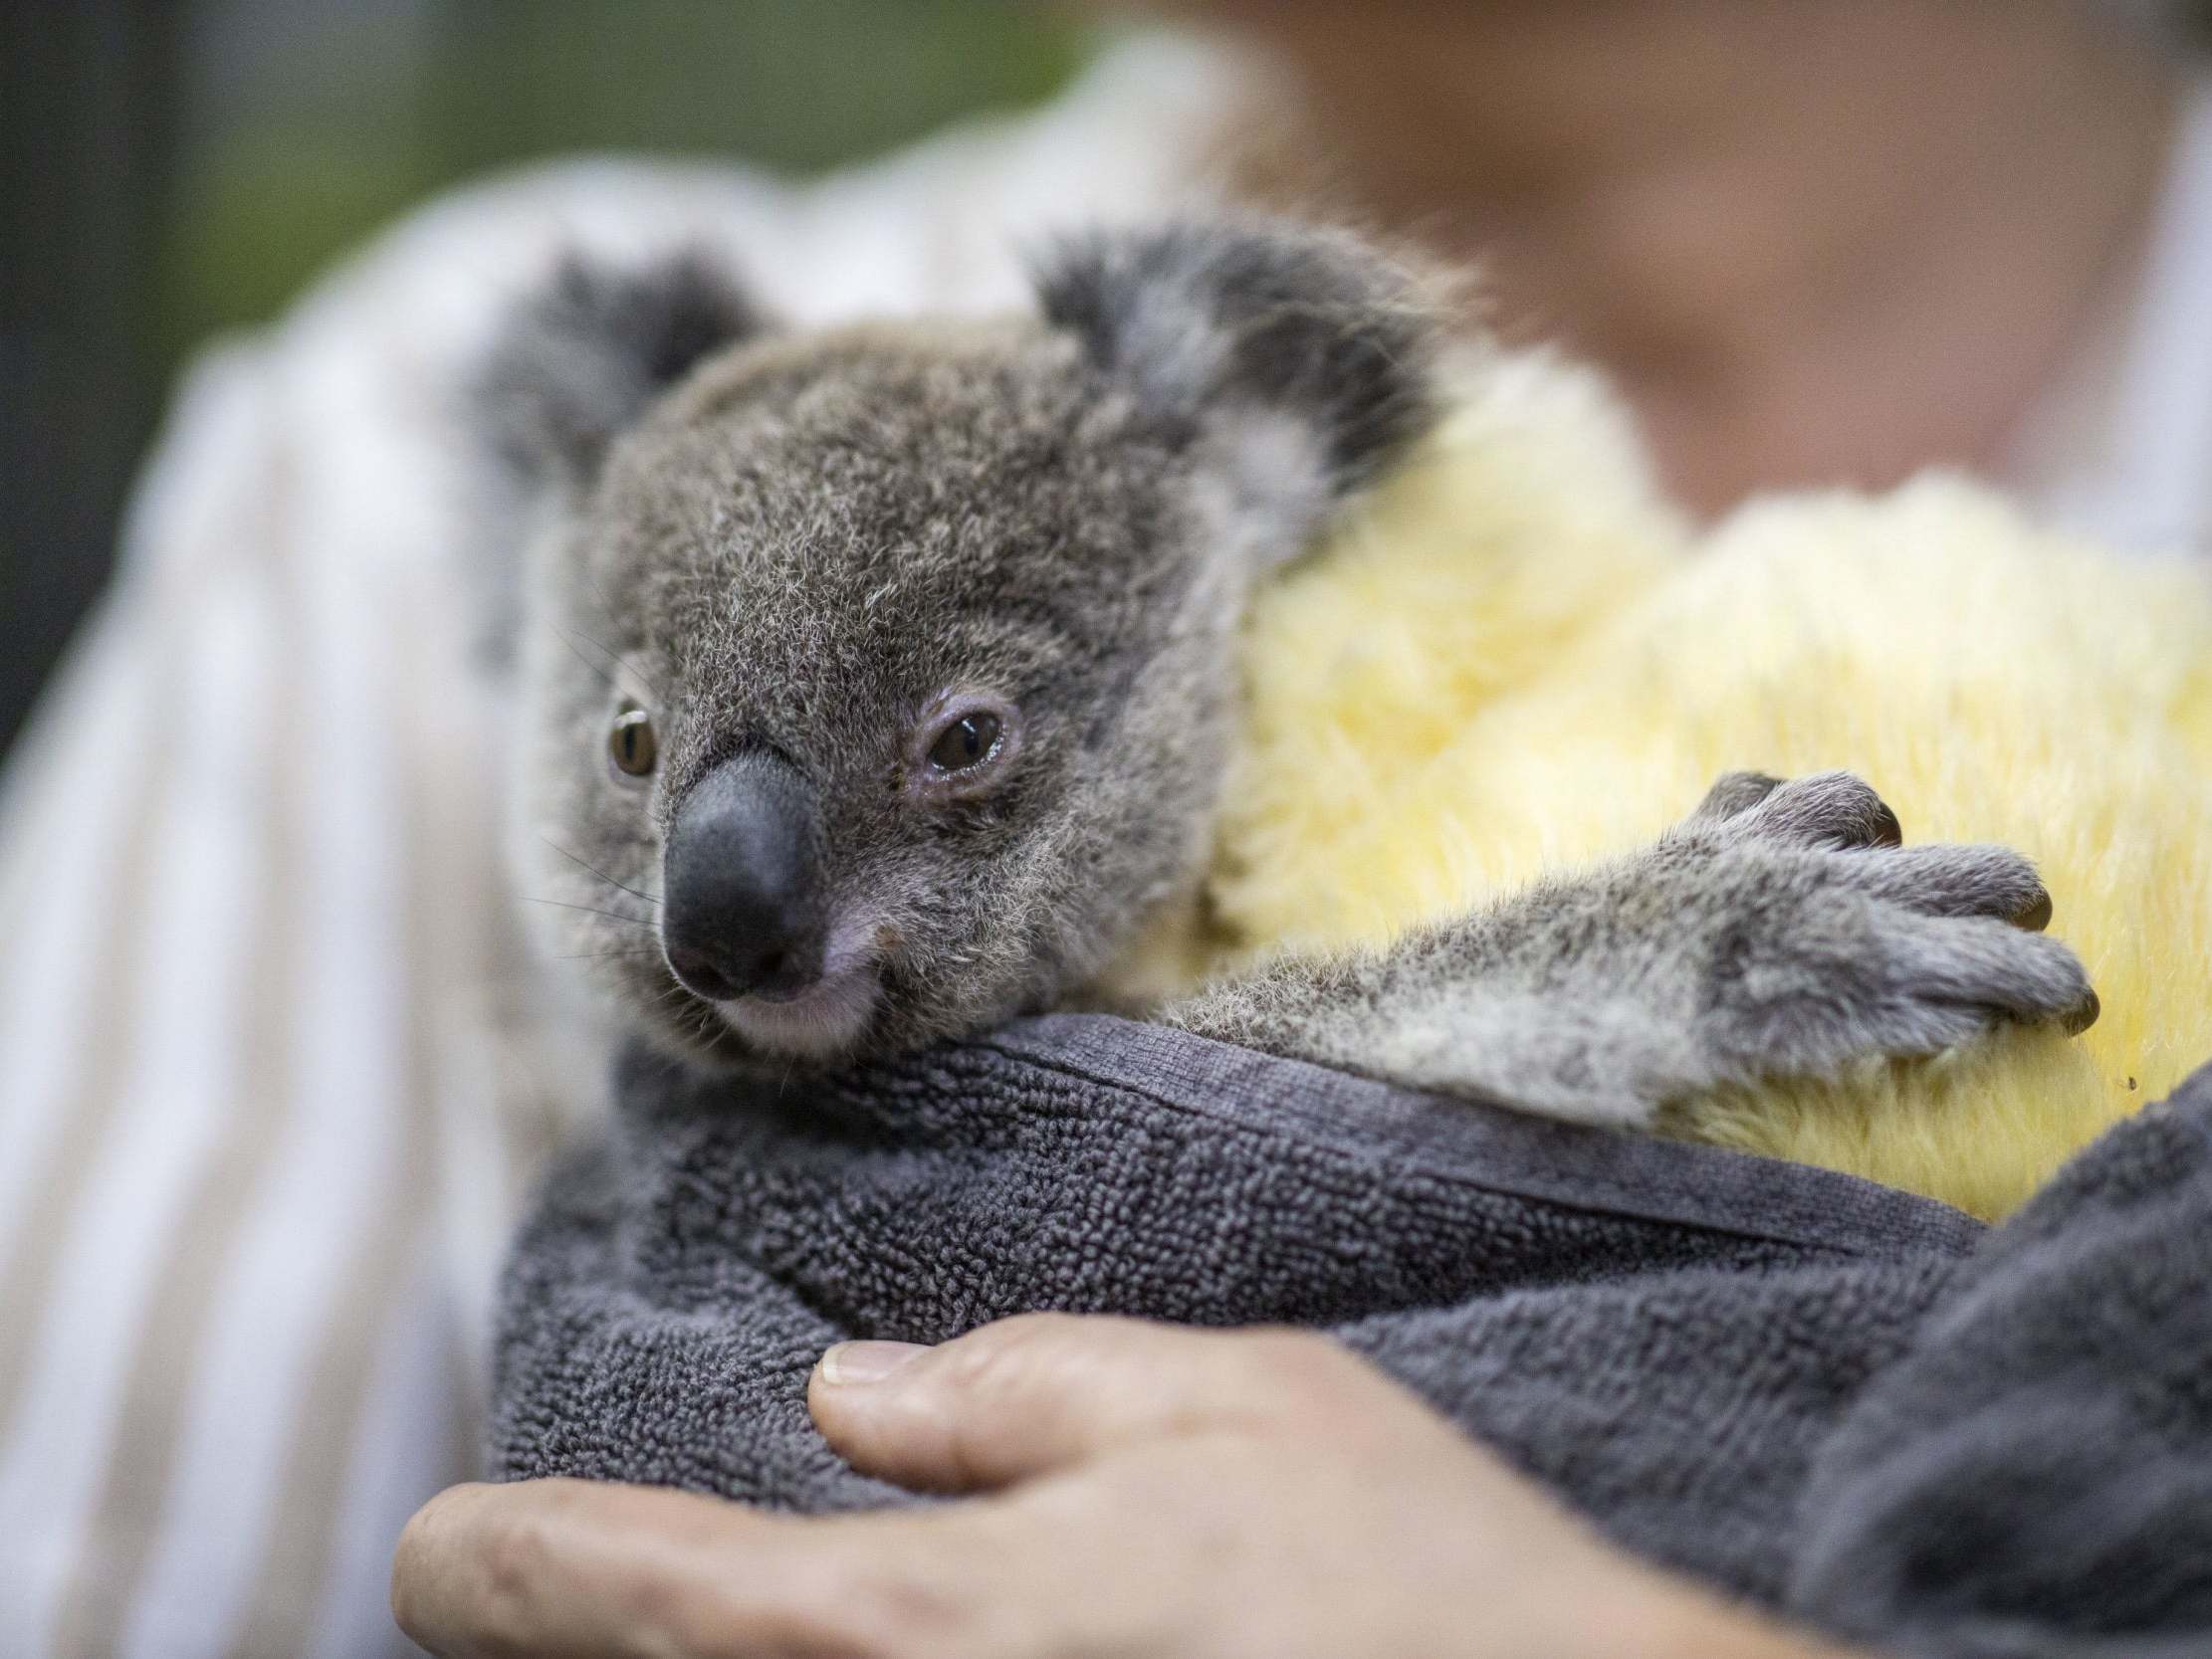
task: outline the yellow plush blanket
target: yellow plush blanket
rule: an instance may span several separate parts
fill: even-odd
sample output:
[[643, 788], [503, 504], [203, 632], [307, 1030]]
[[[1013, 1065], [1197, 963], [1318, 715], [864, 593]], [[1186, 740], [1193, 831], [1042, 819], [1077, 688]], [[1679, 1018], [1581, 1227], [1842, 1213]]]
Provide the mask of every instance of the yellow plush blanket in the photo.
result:
[[1624, 419], [1595, 380], [1541, 355], [1489, 358], [1464, 377], [1464, 398], [1424, 451], [1369, 499], [1330, 543], [1275, 582], [1256, 605], [1248, 635], [1249, 739], [1233, 770], [1209, 907], [1231, 955], [1368, 940], [1520, 885], [1537, 873], [1641, 846], [1684, 815], [1722, 770], [1858, 771], [1898, 811], [1909, 841], [2003, 841], [2036, 859], [2057, 904], [2053, 931], [2080, 951], [2101, 992], [2103, 1017], [2083, 1039], [2021, 1028], [1927, 1062], [1868, 1067], [1842, 1080], [1678, 1102], [1669, 1127], [1693, 1138], [1853, 1171], [1995, 1216], [2019, 1204], [2073, 1149], [2212, 1056], [2212, 562], [2132, 558], [2038, 530], [1997, 497], [1960, 481], [1932, 477], [1877, 501], [1839, 494], [1757, 502], [1698, 538], [1659, 502]]

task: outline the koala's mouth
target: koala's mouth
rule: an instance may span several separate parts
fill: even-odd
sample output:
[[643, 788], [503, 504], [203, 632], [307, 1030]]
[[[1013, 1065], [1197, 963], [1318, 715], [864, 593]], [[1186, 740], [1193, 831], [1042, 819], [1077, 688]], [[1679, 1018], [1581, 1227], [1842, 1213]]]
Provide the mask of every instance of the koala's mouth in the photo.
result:
[[856, 1048], [873, 1019], [882, 993], [882, 979], [872, 963], [857, 962], [830, 972], [796, 992], [778, 995], [757, 993], [712, 1005], [725, 1024], [749, 1045], [770, 1053], [801, 1059], [828, 1059]]

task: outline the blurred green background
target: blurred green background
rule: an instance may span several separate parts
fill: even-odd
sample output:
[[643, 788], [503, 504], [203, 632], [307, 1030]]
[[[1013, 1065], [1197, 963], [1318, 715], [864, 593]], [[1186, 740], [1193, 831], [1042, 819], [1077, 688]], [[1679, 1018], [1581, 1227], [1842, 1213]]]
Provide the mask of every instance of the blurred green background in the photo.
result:
[[211, 333], [273, 317], [320, 270], [407, 207], [460, 180], [530, 159], [589, 149], [740, 158], [801, 174], [885, 150], [967, 113], [1027, 107], [1056, 92], [1086, 57], [1090, 38], [1052, 6], [1015, 0], [0, 0], [0, 745], [4, 745], [108, 567], [119, 506], [177, 367]]
[[1079, 43], [1045, 8], [980, 0], [476, 0], [438, 6], [348, 4], [214, 8], [271, 14], [277, 37], [227, 42], [227, 74], [239, 80], [218, 119], [199, 135], [177, 184], [163, 266], [149, 299], [159, 347], [168, 354], [212, 328], [270, 315], [321, 264], [411, 203], [452, 182], [525, 158], [593, 149], [742, 157], [799, 173], [885, 150], [970, 110], [1029, 105], [1056, 91], [1079, 60]]

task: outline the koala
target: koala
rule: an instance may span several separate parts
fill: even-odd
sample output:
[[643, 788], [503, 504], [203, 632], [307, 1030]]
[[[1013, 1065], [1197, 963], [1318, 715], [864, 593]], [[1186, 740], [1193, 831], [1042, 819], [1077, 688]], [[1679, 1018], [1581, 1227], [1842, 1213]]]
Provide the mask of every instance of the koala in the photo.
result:
[[1727, 1084], [1833, 1072], [1860, 1059], [1928, 1055], [2009, 1020], [2086, 1025], [2096, 1005], [2080, 962], [2039, 931], [2051, 905], [2029, 864], [2003, 848], [1901, 848], [1894, 816], [1853, 777], [1731, 777], [1657, 846], [1363, 954], [1281, 959], [1191, 996], [1135, 1004], [1116, 976], [1146, 931], [1201, 904], [1222, 778], [1239, 729], [1238, 632], [1248, 598], [1428, 430], [1440, 404], [1446, 327], [1422, 276], [1347, 234], [1269, 221], [1170, 226], [1069, 239], [1038, 264], [1034, 308], [1019, 314], [783, 330], [698, 255], [625, 270], [571, 261], [511, 316], [484, 372], [476, 407], [530, 521], [522, 643], [528, 885], [624, 1029], [697, 1064], [782, 1073], [905, 1051], [1047, 1008], [1115, 1007], [1217, 1038], [1459, 1095], [1584, 1121], [1647, 1126], [1668, 1100]]

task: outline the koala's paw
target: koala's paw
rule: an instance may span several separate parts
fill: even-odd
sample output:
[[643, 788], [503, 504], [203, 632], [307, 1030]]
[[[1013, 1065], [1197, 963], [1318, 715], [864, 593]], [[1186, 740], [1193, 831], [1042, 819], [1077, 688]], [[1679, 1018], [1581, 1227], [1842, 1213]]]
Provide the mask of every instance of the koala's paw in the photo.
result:
[[2054, 1023], [2076, 1034], [2096, 1021], [2099, 1004], [2080, 961], [2065, 945], [2040, 933], [2052, 917], [2052, 901], [2029, 861], [2005, 847], [1954, 845], [1903, 848], [1897, 818], [1869, 786], [1844, 772], [1784, 782], [1747, 772], [1722, 777], [1700, 807], [1662, 843], [1662, 852], [1699, 866], [1700, 912], [1712, 930], [1701, 1018], [1726, 1068], [1748, 1077], [1822, 1073], [1861, 1058], [1925, 1056], [1973, 1040], [2001, 1022]]

